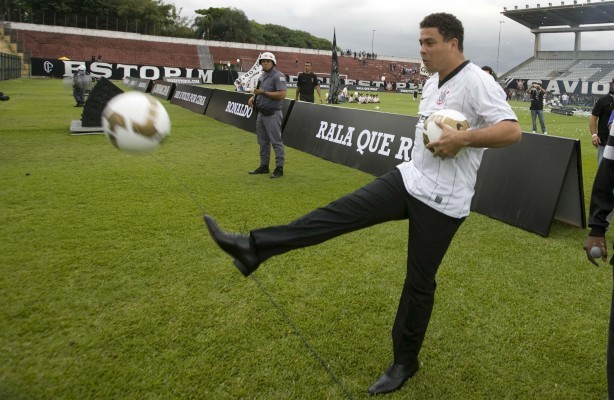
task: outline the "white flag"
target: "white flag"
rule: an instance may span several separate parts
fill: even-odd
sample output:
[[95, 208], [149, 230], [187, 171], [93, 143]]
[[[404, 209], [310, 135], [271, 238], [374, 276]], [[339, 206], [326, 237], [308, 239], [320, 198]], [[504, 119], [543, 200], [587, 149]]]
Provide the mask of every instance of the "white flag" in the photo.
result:
[[251, 92], [256, 86], [258, 79], [262, 72], [262, 68], [259, 62], [260, 56], [259, 54], [258, 58], [252, 68], [237, 78], [234, 83], [237, 91], [246, 92]]

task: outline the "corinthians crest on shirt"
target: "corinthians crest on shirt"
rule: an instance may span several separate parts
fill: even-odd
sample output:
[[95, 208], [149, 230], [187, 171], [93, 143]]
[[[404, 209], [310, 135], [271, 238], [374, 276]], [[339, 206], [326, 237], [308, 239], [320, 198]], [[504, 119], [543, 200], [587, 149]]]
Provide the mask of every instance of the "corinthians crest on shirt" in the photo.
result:
[[439, 106], [444, 105], [446, 101], [446, 97], [449, 92], [449, 90], [445, 90], [445, 91], [440, 92], [439, 96], [436, 102], [437, 105]]

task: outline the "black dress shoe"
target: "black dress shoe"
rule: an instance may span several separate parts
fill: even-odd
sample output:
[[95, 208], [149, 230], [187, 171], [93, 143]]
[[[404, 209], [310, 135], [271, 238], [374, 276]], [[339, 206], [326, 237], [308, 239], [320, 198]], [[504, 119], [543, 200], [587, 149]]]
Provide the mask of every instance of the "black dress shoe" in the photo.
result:
[[256, 270], [260, 264], [260, 261], [256, 251], [252, 246], [249, 236], [234, 234], [228, 234], [222, 231], [211, 216], [205, 214], [204, 219], [210, 233], [217, 245], [234, 259], [234, 264], [240, 271], [246, 277]]
[[276, 167], [273, 173], [270, 177], [273, 178], [278, 178], [283, 176], [283, 167]]
[[254, 170], [249, 172], [250, 175], [259, 174], [268, 174], [269, 172], [269, 167], [266, 165], [261, 165], [256, 169]]
[[417, 358], [410, 364], [399, 364], [393, 363], [388, 369], [368, 390], [369, 394], [372, 395], [389, 393], [400, 389], [406, 381], [414, 375], [419, 370], [419, 362]]

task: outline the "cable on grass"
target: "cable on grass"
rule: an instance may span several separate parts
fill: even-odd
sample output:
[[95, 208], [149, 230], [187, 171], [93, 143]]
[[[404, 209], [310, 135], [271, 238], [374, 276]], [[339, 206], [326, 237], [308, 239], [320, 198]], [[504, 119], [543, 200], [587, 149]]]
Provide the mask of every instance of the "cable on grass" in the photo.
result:
[[[318, 362], [324, 370], [331, 378], [334, 383], [338, 386], [348, 399], [353, 400], [353, 396], [342, 382], [329, 367], [322, 357], [310, 344], [294, 322], [284, 310], [275, 300], [268, 290], [264, 286], [254, 275], [250, 275], [250, 277], [256, 284], [259, 289], [268, 299], [271, 304], [277, 309], [284, 319], [304, 345]], [[197, 204], [204, 216], [205, 212], [205, 207], [198, 200], [187, 185], [166, 165], [158, 158], [154, 154], [149, 155], [164, 168], [179, 184], [186, 192], [193, 202]]]

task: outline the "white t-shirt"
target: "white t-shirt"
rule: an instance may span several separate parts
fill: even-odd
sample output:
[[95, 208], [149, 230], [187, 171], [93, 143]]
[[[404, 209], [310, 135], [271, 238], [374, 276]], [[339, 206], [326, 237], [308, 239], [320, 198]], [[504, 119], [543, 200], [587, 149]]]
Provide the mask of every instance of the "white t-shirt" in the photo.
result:
[[484, 148], [464, 148], [453, 158], [436, 158], [423, 144], [423, 121], [438, 110], [453, 109], [464, 114], [470, 125], [470, 129], [479, 129], [506, 120], [518, 120], [507, 101], [502, 88], [492, 77], [475, 64], [467, 62], [439, 87], [439, 77], [437, 73], [431, 76], [424, 86], [418, 113], [419, 119], [415, 132], [415, 138], [411, 161], [397, 165], [402, 174], [406, 190], [414, 197], [433, 208], [451, 217], [458, 218], [467, 216], [470, 211], [471, 200], [474, 194], [474, 188]]

